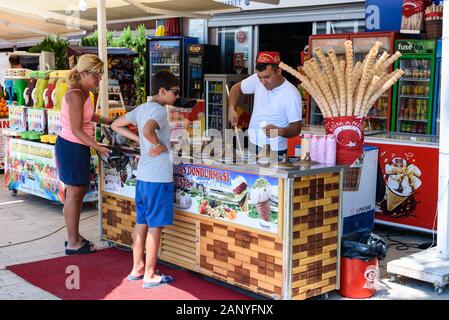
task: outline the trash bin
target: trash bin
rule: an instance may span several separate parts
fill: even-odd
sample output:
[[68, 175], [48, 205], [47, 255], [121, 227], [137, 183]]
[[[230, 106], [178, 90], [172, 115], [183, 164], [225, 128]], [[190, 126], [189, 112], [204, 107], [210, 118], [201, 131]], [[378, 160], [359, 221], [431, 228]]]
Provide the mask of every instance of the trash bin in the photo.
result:
[[345, 236], [342, 240], [342, 254], [340, 270], [340, 288], [339, 292], [341, 296], [349, 298], [359, 299], [368, 298], [374, 295], [376, 291], [376, 282], [378, 275], [378, 261], [385, 259], [387, 252], [387, 244], [378, 236], [374, 234], [366, 232], [360, 232]]

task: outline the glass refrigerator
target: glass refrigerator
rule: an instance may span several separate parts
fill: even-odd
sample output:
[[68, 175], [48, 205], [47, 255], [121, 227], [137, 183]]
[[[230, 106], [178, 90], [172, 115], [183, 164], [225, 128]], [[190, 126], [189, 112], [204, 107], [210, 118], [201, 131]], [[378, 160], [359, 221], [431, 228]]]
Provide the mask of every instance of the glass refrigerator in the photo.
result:
[[[229, 89], [234, 85], [249, 76], [245, 74], [205, 74], [204, 77], [205, 81], [206, 99], [206, 130], [215, 129], [223, 133], [225, 129], [230, 128], [230, 124], [228, 122], [228, 100], [226, 86], [227, 85]], [[239, 117], [238, 127], [242, 129], [248, 128], [251, 113], [250, 106], [250, 99], [248, 95], [244, 95], [238, 101], [236, 110]]]
[[192, 44], [188, 46], [188, 53], [187, 62], [188, 66], [187, 85], [187, 98], [204, 99], [204, 73], [214, 73], [218, 71], [220, 67], [220, 51], [219, 47], [215, 45], [197, 44]]
[[434, 98], [432, 122], [432, 135], [439, 135], [440, 115], [440, 104], [441, 82], [441, 70], [442, 48], [442, 41], [438, 39], [437, 44], [436, 50], [435, 71], [435, 79], [434, 92], [433, 96]]
[[[395, 32], [369, 32], [367, 33], [347, 33], [328, 35], [320, 35], [310, 36], [309, 41], [309, 52], [313, 53], [316, 48], [320, 46], [325, 53], [332, 48], [336, 50], [337, 57], [342, 60], [345, 59], [344, 42], [347, 40], [353, 40], [354, 62], [360, 61], [362, 62], [376, 41], [381, 41], [383, 44], [379, 51], [378, 58], [385, 51], [390, 54], [394, 54], [394, 46], [397, 35]], [[392, 104], [392, 89], [391, 89], [378, 100], [370, 111], [367, 118], [367, 127], [371, 130], [390, 130], [390, 124]], [[309, 103], [310, 109], [309, 116], [311, 125], [317, 125], [322, 124], [323, 120], [321, 113], [313, 100]], [[391, 66], [389, 72], [393, 71], [393, 66]]]
[[152, 37], [147, 39], [147, 96], [152, 95], [151, 80], [152, 76], [157, 72], [163, 70], [171, 72], [179, 78], [180, 96], [185, 97], [187, 96], [187, 78], [185, 75], [187, 72], [187, 51], [189, 45], [198, 43], [198, 39], [190, 37]]
[[401, 68], [405, 73], [403, 77], [395, 84], [394, 89], [393, 104], [392, 131], [420, 134], [431, 134], [432, 130], [432, 118], [433, 96], [436, 42], [433, 40], [398, 40], [396, 43], [396, 49], [402, 53], [402, 57], [395, 63], [395, 68]]

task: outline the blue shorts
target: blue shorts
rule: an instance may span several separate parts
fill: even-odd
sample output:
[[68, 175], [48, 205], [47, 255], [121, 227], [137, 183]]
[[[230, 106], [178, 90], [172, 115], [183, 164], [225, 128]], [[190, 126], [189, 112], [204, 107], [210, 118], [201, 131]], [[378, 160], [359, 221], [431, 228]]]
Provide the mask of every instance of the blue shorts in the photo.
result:
[[63, 139], [61, 136], [58, 136], [55, 147], [55, 151], [57, 166], [59, 174], [59, 178], [65, 185], [76, 186], [88, 186], [90, 182], [90, 160], [91, 156], [90, 151], [90, 147]]
[[161, 227], [173, 224], [174, 206], [174, 186], [172, 182], [168, 183], [160, 183], [148, 182], [137, 180], [135, 201], [136, 205], [136, 224], [145, 224], [149, 227]]

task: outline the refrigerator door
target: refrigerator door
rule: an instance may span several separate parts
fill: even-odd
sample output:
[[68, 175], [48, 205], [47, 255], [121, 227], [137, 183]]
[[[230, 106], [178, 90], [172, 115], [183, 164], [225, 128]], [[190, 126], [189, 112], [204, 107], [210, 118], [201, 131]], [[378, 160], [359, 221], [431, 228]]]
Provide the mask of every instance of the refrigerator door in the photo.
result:
[[148, 69], [149, 67], [148, 74], [149, 75], [148, 88], [149, 88], [148, 95], [152, 95], [151, 81], [151, 77], [156, 73], [163, 70], [172, 72], [176, 76], [180, 79], [181, 73], [180, 67], [181, 51], [181, 43], [180, 39], [150, 39], [149, 44]]
[[[371, 49], [377, 41], [382, 42], [382, 46], [379, 51], [378, 58], [385, 52], [389, 54], [393, 54], [394, 46], [393, 47], [394, 42], [393, 33], [388, 33], [384, 35], [380, 34], [371, 36], [363, 35], [352, 36], [354, 55], [354, 62], [358, 61], [362, 62]], [[370, 111], [367, 118], [367, 125], [370, 130], [389, 130], [392, 94], [392, 89], [391, 89], [380, 97], [376, 102]]]
[[432, 134], [435, 135], [439, 135], [440, 119], [440, 111], [441, 81], [441, 59], [437, 59], [436, 62], [436, 70], [435, 68], [436, 75], [435, 90], [434, 99], [435, 97], [434, 106], [434, 113], [433, 117]]
[[[318, 36], [311, 36], [309, 42], [309, 51], [316, 59], [315, 49], [319, 47], [325, 52], [331, 49], [335, 49], [338, 59], [345, 59], [344, 42], [349, 39], [349, 35], [345, 34], [342, 35], [336, 35], [328, 36], [330, 35]], [[311, 99], [310, 104], [310, 125], [319, 125], [323, 124], [323, 117], [321, 112], [317, 105], [313, 99]]]
[[397, 132], [414, 133], [419, 133], [423, 134], [430, 133], [432, 101], [432, 71], [433, 69], [431, 57], [410, 57], [406, 57], [399, 60], [399, 68], [405, 71], [404, 75], [399, 81], [397, 87], [396, 129]]
[[188, 86], [187, 84], [188, 97], [193, 98], [201, 99], [203, 94], [202, 77], [203, 79], [203, 67], [202, 69], [203, 61], [203, 56], [193, 56], [189, 55], [187, 59], [188, 61], [188, 72], [187, 76]]
[[[229, 89], [234, 85], [249, 76], [246, 74], [204, 74], [205, 83], [206, 97], [206, 129], [215, 129], [223, 133], [225, 129], [230, 128], [227, 115], [228, 113], [228, 104], [226, 86], [227, 85]], [[250, 115], [252, 111], [250, 107], [251, 102], [249, 96], [245, 95], [238, 100], [236, 109], [239, 119], [237, 125], [239, 129], [247, 129], [250, 121]], [[211, 131], [208, 135], [214, 134]]]
[[436, 59], [435, 64], [436, 65], [435, 72], [434, 98], [433, 116], [432, 123], [432, 135], [439, 135], [440, 113], [440, 95], [441, 89], [440, 91], [441, 83], [441, 64], [442, 46], [442, 42], [440, 39], [437, 43]]
[[221, 77], [205, 78], [206, 92], [206, 130], [214, 129], [222, 132], [226, 125], [226, 98], [224, 92], [227, 89], [225, 88], [226, 82], [226, 77], [225, 76]]

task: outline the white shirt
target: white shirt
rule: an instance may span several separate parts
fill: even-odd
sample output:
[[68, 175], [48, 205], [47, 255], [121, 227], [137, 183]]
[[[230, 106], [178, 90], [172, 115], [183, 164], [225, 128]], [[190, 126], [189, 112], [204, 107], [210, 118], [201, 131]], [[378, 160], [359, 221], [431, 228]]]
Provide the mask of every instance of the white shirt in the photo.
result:
[[295, 86], [285, 79], [281, 85], [271, 90], [267, 90], [260, 81], [256, 73], [242, 81], [241, 85], [241, 89], [244, 94], [254, 94], [254, 105], [249, 127], [249, 138], [250, 142], [261, 147], [269, 143], [273, 151], [282, 151], [288, 149], [287, 139], [282, 137], [268, 138], [260, 126], [260, 122], [264, 121], [269, 125], [274, 125], [280, 128], [286, 128], [290, 123], [302, 120], [302, 100], [299, 91]]

